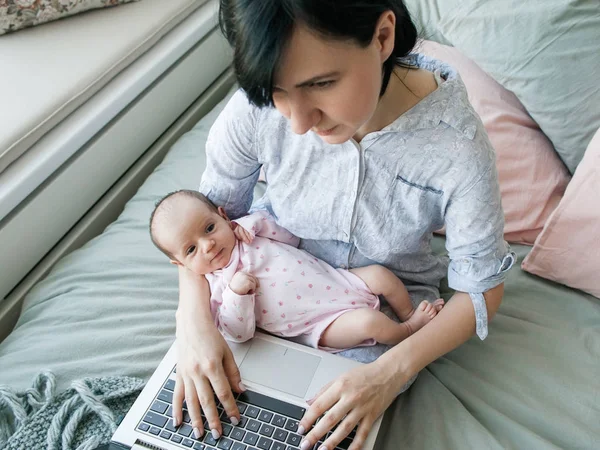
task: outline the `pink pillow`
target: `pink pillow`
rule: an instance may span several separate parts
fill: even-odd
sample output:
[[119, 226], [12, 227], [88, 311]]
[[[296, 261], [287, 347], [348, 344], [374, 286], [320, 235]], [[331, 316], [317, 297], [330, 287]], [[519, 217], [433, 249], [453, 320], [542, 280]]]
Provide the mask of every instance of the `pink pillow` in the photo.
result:
[[525, 108], [513, 93], [505, 89], [472, 61], [456, 49], [430, 41], [423, 41], [417, 51], [448, 63], [457, 70], [466, 86], [470, 102], [481, 118], [496, 152], [502, 203], [505, 215], [505, 237], [507, 241], [532, 245], [552, 212], [558, 204], [570, 179], [568, 171], [559, 158], [550, 142], [527, 112]]
[[588, 147], [582, 161], [577, 168], [572, 180], [567, 188], [563, 198], [549, 219], [534, 246], [522, 263], [522, 268], [531, 273], [587, 292], [600, 298], [600, 132], [599, 128]]

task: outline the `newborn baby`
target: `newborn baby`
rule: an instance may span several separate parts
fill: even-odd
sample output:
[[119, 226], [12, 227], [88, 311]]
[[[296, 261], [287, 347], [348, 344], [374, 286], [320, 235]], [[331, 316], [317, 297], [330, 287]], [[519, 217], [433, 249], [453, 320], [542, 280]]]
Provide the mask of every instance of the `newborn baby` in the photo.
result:
[[[404, 285], [394, 274], [383, 266], [375, 265], [347, 270], [333, 268], [325, 262], [298, 248], [299, 239], [277, 224], [267, 212], [260, 211], [233, 221], [229, 220], [223, 208], [215, 206], [203, 195], [196, 191], [182, 190], [167, 195], [158, 202], [150, 218], [150, 232], [153, 243], [170, 258], [171, 263], [182, 266], [199, 275], [205, 275], [211, 290], [211, 311], [217, 327], [227, 340], [242, 342], [252, 338], [257, 326], [266, 332], [314, 347], [334, 352], [358, 346], [373, 345], [377, 342], [394, 346], [432, 320], [444, 304], [441, 298], [432, 304], [425, 300], [414, 309]], [[397, 323], [381, 312], [378, 295], [383, 295], [403, 323]]]

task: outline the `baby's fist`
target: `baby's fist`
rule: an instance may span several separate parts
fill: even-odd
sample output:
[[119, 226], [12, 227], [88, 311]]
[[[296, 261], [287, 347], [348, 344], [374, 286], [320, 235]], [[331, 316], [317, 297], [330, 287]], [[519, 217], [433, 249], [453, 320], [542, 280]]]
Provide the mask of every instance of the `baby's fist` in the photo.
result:
[[236, 272], [232, 278], [229, 284], [230, 289], [235, 293], [239, 295], [243, 295], [252, 294], [255, 292], [259, 285], [258, 279], [252, 275], [242, 272]]
[[240, 225], [234, 222], [233, 221], [234, 225], [233, 232], [237, 239], [247, 244], [249, 244], [253, 241], [254, 237], [252, 233], [251, 233], [245, 229]]

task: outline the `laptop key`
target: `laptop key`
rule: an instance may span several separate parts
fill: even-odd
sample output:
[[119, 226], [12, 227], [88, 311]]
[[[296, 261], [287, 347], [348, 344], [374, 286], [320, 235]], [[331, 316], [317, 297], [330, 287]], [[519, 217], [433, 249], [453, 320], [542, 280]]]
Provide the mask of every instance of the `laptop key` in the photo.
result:
[[240, 416], [240, 420], [238, 426], [242, 428], [244, 428], [245, 427], [247, 422], [248, 422], [248, 418], [245, 416]]
[[348, 438], [346, 438], [339, 443], [337, 447], [338, 447], [341, 449], [347, 450], [352, 443], [352, 440]]
[[158, 399], [167, 403], [172, 404], [173, 392], [163, 389], [158, 395], [157, 397]]
[[141, 423], [138, 425], [138, 429], [140, 429], [142, 431], [148, 431], [150, 427], [151, 426], [146, 423]]
[[233, 442], [231, 439], [225, 438], [220, 438], [220, 439], [217, 445], [217, 448], [223, 450], [230, 450], [233, 444]]
[[272, 440], [266, 437], [260, 437], [260, 438], [257, 445], [260, 449], [267, 450], [269, 450], [273, 442]]
[[270, 423], [273, 416], [273, 413], [264, 410], [259, 414], [258, 419], [260, 420], [267, 423]]
[[251, 445], [256, 445], [256, 444], [258, 440], [259, 436], [256, 434], [248, 432], [245, 436], [243, 440], [244, 443]]
[[225, 436], [229, 436], [233, 428], [232, 426], [226, 423], [222, 423], [222, 431], [223, 431], [222, 435]]
[[285, 444], [281, 442], [276, 442], [276, 440], [273, 444], [273, 447], [272, 445], [271, 450], [286, 450], [286, 446]]
[[252, 418], [256, 418], [260, 412], [260, 409], [254, 406], [250, 405], [247, 409], [245, 413], [245, 415]]
[[259, 428], [260, 430], [261, 423], [255, 420], [251, 419], [248, 423], [246, 427], [246, 429], [247, 429], [254, 432], [258, 432]]
[[167, 418], [154, 412], [149, 412], [144, 416], [143, 421], [156, 426], [160, 428], [164, 427], [164, 426], [168, 420]]
[[197, 442], [196, 442], [193, 447], [194, 450], [206, 450], [206, 446], [204, 444]]
[[246, 450], [247, 446], [243, 444], [240, 442], [235, 442], [231, 450]]
[[168, 379], [164, 386], [164, 388], [170, 391], [174, 391], [175, 385], [175, 380], [171, 379]]
[[296, 432], [297, 432], [299, 422], [295, 420], [289, 419], [288, 418], [284, 428], [289, 431]]
[[275, 439], [282, 442], [285, 442], [289, 433], [282, 429], [276, 429], [274, 434], [273, 437]]
[[171, 437], [171, 441], [177, 443], [181, 443], [183, 439], [184, 438], [176, 434]]
[[282, 416], [276, 414], [273, 418], [271, 422], [271, 424], [272, 424], [278, 427], [282, 428], [284, 427], [286, 422], [286, 418]]
[[165, 414], [165, 413], [169, 407], [169, 405], [160, 401], [156, 400], [152, 405], [150, 409], [161, 414]]
[[306, 411], [305, 409], [261, 394], [247, 390], [238, 396], [238, 400], [251, 405], [255, 405], [259, 407], [264, 408], [279, 414], [300, 420]]
[[192, 448], [194, 444], [194, 441], [190, 440], [192, 439], [185, 438], [182, 443], [185, 446], [189, 448]]
[[273, 426], [262, 424], [262, 425], [259, 431], [259, 434], [270, 437], [273, 435], [274, 430], [275, 430]]
[[216, 445], [218, 441], [213, 438], [211, 433], [206, 433], [204, 440], [204, 443], [210, 446], [216, 446]]
[[244, 413], [247, 408], [249, 406], [241, 402], [237, 401], [236, 400], [236, 404], [240, 413], [240, 414], [244, 414]]
[[177, 431], [177, 434], [187, 437], [189, 437], [191, 434], [193, 430], [193, 428], [189, 425], [184, 423], [183, 425], [182, 423]]
[[301, 436], [293, 433], [290, 433], [286, 441], [286, 443], [293, 445], [291, 446], [299, 447], [301, 440]]
[[164, 430], [160, 433], [160, 437], [161, 437], [168, 440], [171, 438], [172, 434], [171, 432]]
[[150, 428], [149, 432], [154, 435], [159, 435], [159, 434], [161, 430], [158, 428], [153, 426], [153, 427]]
[[234, 427], [231, 433], [230, 437], [238, 441], [242, 441], [246, 433], [243, 429], [236, 427]]

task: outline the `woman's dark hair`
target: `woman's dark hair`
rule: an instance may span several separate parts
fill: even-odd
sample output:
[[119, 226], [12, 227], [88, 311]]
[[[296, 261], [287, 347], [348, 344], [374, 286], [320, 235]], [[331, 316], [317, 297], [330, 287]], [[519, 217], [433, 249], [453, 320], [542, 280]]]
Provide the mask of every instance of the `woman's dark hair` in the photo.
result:
[[395, 65], [410, 66], [403, 60], [415, 46], [417, 38], [417, 30], [402, 0], [220, 0], [219, 20], [221, 29], [234, 50], [234, 69], [239, 83], [252, 103], [260, 107], [273, 105], [272, 92], [274, 73], [282, 56], [283, 51], [292, 34], [295, 25], [300, 23], [328, 38], [339, 40], [351, 40], [364, 48], [370, 44], [374, 35], [377, 22], [383, 13], [390, 10], [396, 15], [395, 41], [394, 50], [383, 66], [383, 81], [380, 95], [384, 94], [392, 72]]

